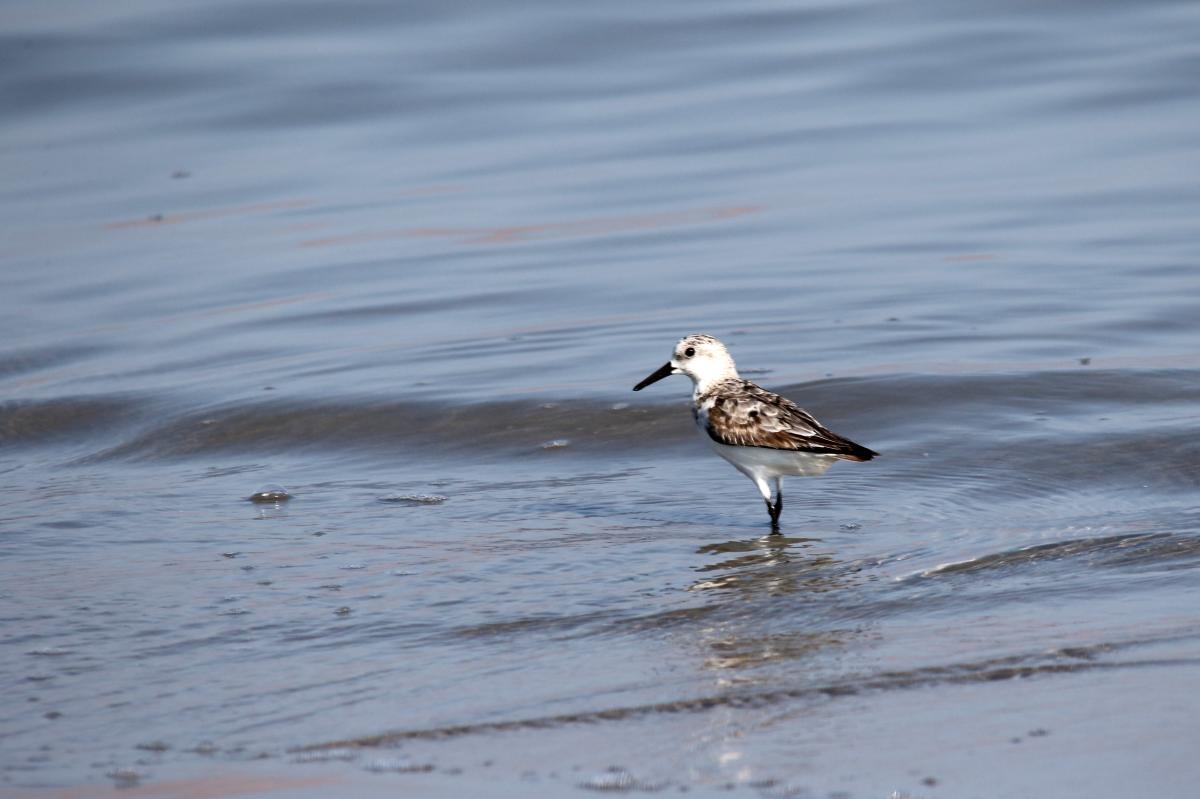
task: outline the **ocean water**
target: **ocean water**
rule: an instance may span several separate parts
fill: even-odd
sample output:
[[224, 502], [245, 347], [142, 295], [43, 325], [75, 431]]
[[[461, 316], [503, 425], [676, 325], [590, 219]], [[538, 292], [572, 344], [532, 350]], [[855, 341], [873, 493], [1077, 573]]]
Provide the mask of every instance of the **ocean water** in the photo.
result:
[[[8, 2], [0, 12], [0, 685], [0, 795], [28, 797], [678, 794], [759, 797], [1110, 797], [1191, 795], [1200, 773], [1200, 168], [1200, 8], [1193, 3], [699, 2], [690, 3], [80, 2]], [[773, 536], [755, 487], [712, 454], [692, 429], [684, 377], [629, 392], [690, 331], [723, 338], [747, 376], [794, 399], [833, 429], [883, 454], [788, 484], [782, 535]]]

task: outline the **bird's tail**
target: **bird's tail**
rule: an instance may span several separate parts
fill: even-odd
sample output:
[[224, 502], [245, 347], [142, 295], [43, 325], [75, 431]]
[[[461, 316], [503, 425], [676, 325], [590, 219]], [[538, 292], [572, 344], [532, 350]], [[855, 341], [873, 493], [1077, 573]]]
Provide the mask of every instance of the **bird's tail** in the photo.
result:
[[845, 451], [839, 453], [838, 457], [842, 459], [859, 462], [868, 461], [878, 456], [879, 453], [851, 441], [845, 439]]

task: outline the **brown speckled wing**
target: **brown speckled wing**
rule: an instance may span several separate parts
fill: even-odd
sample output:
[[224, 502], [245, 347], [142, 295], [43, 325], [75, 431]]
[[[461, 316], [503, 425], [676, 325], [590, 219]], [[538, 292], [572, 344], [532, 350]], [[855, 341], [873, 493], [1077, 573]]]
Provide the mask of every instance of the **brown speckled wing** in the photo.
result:
[[852, 460], [868, 460], [878, 454], [836, 434], [824, 427], [811, 415], [786, 398], [771, 393], [748, 381], [739, 381], [735, 386], [725, 385], [718, 388], [716, 399], [708, 412], [707, 433], [713, 440], [723, 444], [829, 454]]

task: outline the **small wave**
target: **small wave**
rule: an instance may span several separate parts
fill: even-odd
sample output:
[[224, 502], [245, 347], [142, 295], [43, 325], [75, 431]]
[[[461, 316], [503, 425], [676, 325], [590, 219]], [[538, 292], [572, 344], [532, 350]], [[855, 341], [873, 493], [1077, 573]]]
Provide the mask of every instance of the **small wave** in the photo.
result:
[[820, 684], [756, 690], [732, 690], [728, 692], [666, 701], [545, 716], [401, 730], [299, 746], [290, 750], [293, 754], [390, 747], [414, 740], [440, 740], [475, 735], [536, 730], [572, 725], [617, 722], [669, 714], [706, 712], [723, 708], [752, 708], [771, 707], [783, 702], [833, 699], [870, 693], [1043, 677], [1093, 671], [1108, 671], [1200, 665], [1200, 657], [1104, 659], [1126, 649], [1158, 643], [1159, 639], [1142, 639], [1037, 653], [1006, 656], [982, 660], [907, 670], [875, 672]]
[[[418, 445], [431, 458], [440, 453], [521, 451], [525, 452], [589, 450], [645, 447], [649, 442], [664, 447], [693, 439], [690, 421], [679, 407], [652, 406], [614, 410], [608, 402], [572, 401], [555, 403], [501, 402], [451, 407], [430, 402], [359, 402], [335, 402], [257, 403], [227, 406], [183, 414], [142, 431], [120, 443], [90, 455], [84, 461], [119, 459], [140, 460], [187, 457], [219, 452], [281, 452], [311, 450], [400, 450]], [[0, 415], [0, 431], [7, 423]], [[53, 418], [46, 422], [53, 429]]]
[[990, 554], [967, 560], [944, 564], [914, 575], [910, 579], [933, 579], [952, 575], [971, 574], [1026, 567], [1069, 560], [1082, 560], [1091, 566], [1172, 565], [1193, 565], [1200, 557], [1200, 538], [1168, 533], [1138, 533], [1133, 534], [1059, 541]]

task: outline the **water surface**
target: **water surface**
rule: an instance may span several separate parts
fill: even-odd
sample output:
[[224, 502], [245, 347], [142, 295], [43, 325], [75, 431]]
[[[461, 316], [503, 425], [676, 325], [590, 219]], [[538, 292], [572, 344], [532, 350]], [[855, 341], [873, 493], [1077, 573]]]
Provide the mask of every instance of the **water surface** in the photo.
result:
[[[9, 689], [0, 717], [0, 794], [18, 796], [191, 795], [555, 795], [659, 791], [775, 797], [1182, 796], [1195, 784], [1200, 648], [1200, 318], [1197, 69], [1200, 13], [1189, 3], [644, 3], [640, 4], [126, 3], [10, 3], [3, 13], [0, 288], [0, 678]], [[884, 456], [790, 484], [783, 535], [772, 537], [754, 486], [710, 454], [691, 428], [682, 378], [630, 394], [685, 332], [722, 337], [746, 373]], [[246, 501], [274, 484], [291, 500]]]

